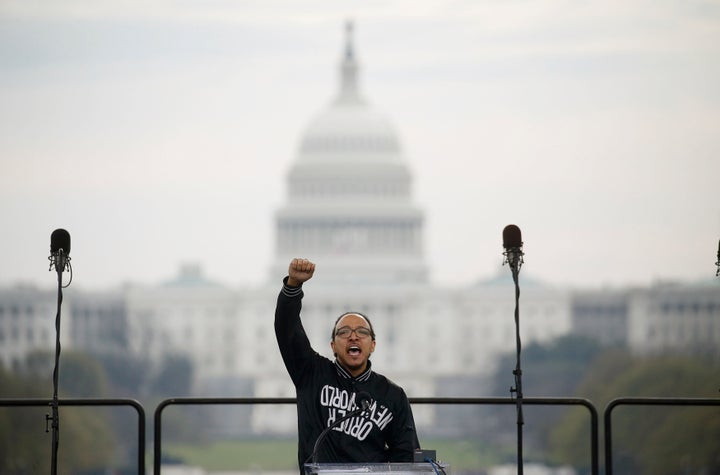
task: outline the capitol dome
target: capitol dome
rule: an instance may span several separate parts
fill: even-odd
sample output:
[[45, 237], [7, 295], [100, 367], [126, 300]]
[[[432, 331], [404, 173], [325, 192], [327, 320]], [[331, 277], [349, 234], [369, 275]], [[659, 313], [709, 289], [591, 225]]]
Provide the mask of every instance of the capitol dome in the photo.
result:
[[427, 272], [423, 260], [422, 240], [423, 214], [411, 201], [412, 176], [404, 162], [398, 137], [390, 121], [382, 114], [371, 107], [361, 94], [358, 85], [358, 69], [352, 39], [352, 25], [347, 25], [345, 49], [340, 66], [339, 91], [331, 103], [312, 119], [302, 136], [296, 158], [287, 175], [288, 201], [276, 214], [276, 258], [273, 273], [282, 273], [292, 257], [305, 256], [321, 264], [324, 270], [319, 280], [335, 282], [425, 282]]
[[355, 161], [370, 162], [399, 162], [401, 158], [401, 149], [394, 127], [385, 115], [373, 109], [362, 96], [358, 84], [358, 66], [355, 56], [352, 35], [352, 25], [347, 26], [345, 53], [340, 66], [340, 80], [339, 91], [335, 99], [311, 121], [302, 137], [297, 165], [315, 161], [324, 162], [337, 162], [346, 163]]
[[382, 161], [397, 161], [400, 157], [400, 148], [397, 137], [390, 123], [385, 116], [375, 111], [364, 103], [355, 103], [351, 104], [333, 103], [330, 107], [317, 116], [311, 123], [303, 137], [300, 148], [299, 158], [302, 162], [332, 160], [344, 161], [356, 159], [360, 153], [364, 156], [363, 160], [370, 158], [375, 158]]

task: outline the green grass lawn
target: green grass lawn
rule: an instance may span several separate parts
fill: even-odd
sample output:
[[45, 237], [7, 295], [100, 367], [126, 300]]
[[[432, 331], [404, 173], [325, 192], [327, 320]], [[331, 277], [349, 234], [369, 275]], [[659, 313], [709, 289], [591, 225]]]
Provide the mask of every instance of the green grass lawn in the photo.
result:
[[163, 446], [163, 455], [181, 459], [185, 464], [202, 467], [207, 470], [247, 470], [259, 468], [266, 470], [289, 470], [297, 468], [297, 442], [293, 440], [231, 440], [215, 442], [208, 444], [175, 444], [169, 443]]
[[[293, 440], [234, 440], [214, 442], [209, 444], [178, 444], [168, 443], [163, 446], [163, 455], [181, 459], [185, 464], [202, 467], [207, 470], [248, 470], [252, 469], [275, 470], [297, 470], [297, 442]], [[449, 463], [453, 471], [457, 471], [490, 466], [512, 458], [514, 453], [501, 453], [471, 440], [423, 440], [422, 447], [436, 450], [438, 461]]]

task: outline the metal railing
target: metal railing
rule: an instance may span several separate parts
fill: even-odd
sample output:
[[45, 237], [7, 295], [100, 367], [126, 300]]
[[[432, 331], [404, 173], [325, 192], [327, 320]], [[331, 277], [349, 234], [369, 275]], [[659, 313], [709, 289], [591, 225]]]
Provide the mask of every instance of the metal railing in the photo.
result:
[[[174, 398], [161, 401], [154, 412], [154, 475], [161, 475], [162, 445], [162, 414], [165, 408], [172, 405], [237, 405], [260, 404], [296, 404], [296, 398]], [[594, 406], [589, 400], [580, 398], [523, 398], [523, 404], [532, 405], [540, 405], [567, 406], [576, 405], [586, 407], [590, 413], [591, 425], [590, 443], [591, 453], [591, 469], [593, 475], [599, 475], [598, 437], [598, 412]], [[516, 400], [509, 398], [409, 398], [411, 404], [454, 405], [516, 405]]]
[[655, 397], [651, 398], [629, 397], [627, 398], [617, 398], [610, 401], [606, 407], [604, 412], [605, 472], [606, 475], [612, 475], [613, 471], [612, 442], [612, 412], [616, 407], [625, 405], [642, 406], [720, 406], [720, 398], [663, 398]]
[[[154, 411], [154, 426], [153, 471], [154, 475], [160, 475], [162, 448], [162, 414], [164, 409], [172, 405], [255, 405], [260, 404], [281, 405], [296, 404], [296, 398], [171, 398], [160, 402]], [[720, 398], [615, 398], [607, 405], [604, 412], [604, 431], [605, 475], [613, 475], [613, 447], [612, 416], [614, 409], [620, 406], [720, 406]], [[82, 398], [78, 399], [59, 399], [59, 406], [128, 406], [134, 408], [138, 415], [137, 432], [137, 466], [139, 475], [145, 475], [146, 435], [146, 426], [145, 411], [142, 405], [134, 399], [114, 398]], [[599, 475], [599, 432], [598, 413], [591, 401], [581, 398], [523, 398], [523, 404], [546, 406], [581, 406], [586, 408], [590, 415], [590, 426], [591, 470], [592, 475]], [[410, 398], [411, 404], [450, 405], [515, 405], [516, 401], [509, 398]], [[0, 399], [0, 407], [20, 406], [25, 407], [50, 407], [51, 399], [29, 398], [27, 399]]]
[[[137, 401], [133, 399], [117, 398], [72, 398], [64, 399], [62, 398], [58, 400], [58, 406], [128, 406], [134, 408], [138, 415], [137, 435], [138, 439], [138, 454], [137, 459], [138, 475], [145, 475], [145, 466], [146, 426], [145, 411], [142, 405]], [[0, 398], [0, 407], [10, 407], [14, 406], [23, 407], [50, 407], [52, 403], [52, 399], [35, 398], [19, 399], [9, 399]]]
[[165, 408], [172, 405], [239, 405], [262, 404], [296, 404], [296, 398], [172, 398], [161, 401], [156, 408], [154, 414], [154, 419], [153, 474], [160, 475], [162, 456], [162, 413]]

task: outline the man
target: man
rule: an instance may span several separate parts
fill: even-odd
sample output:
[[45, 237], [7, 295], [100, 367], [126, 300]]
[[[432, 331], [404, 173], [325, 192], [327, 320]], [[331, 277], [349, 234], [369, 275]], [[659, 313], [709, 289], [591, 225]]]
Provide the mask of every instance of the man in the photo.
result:
[[322, 431], [349, 412], [360, 406], [357, 394], [365, 391], [371, 398], [370, 406], [363, 415], [351, 418], [329, 432], [318, 449], [317, 462], [354, 463], [412, 462], [414, 449], [419, 448], [412, 412], [407, 397], [402, 388], [371, 369], [370, 357], [376, 346], [374, 330], [368, 318], [357, 312], [344, 313], [337, 320], [331, 334], [330, 346], [335, 356], [334, 362], [313, 350], [303, 328], [300, 316], [303, 294], [302, 285], [314, 275], [315, 264], [306, 259], [293, 259], [278, 297], [275, 318], [275, 331], [283, 361], [296, 388], [298, 424], [298, 460], [302, 474], [304, 464], [310, 461], [315, 443]]

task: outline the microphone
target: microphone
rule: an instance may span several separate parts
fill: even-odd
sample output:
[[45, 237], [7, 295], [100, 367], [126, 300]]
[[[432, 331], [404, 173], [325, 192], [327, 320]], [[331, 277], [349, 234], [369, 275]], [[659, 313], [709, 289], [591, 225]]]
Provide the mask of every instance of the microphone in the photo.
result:
[[369, 393], [368, 393], [364, 391], [361, 391], [357, 393], [356, 397], [356, 401], [358, 401], [359, 400], [361, 412], [367, 410], [370, 406], [372, 402], [372, 398]]
[[323, 441], [329, 432], [350, 418], [360, 415], [367, 410], [368, 410], [372, 402], [372, 398], [368, 392], [361, 391], [356, 394], [355, 402], [356, 404], [356, 409], [348, 413], [342, 417], [336, 420], [321, 432], [314, 445], [311, 455], [306, 459], [305, 463], [308, 463], [311, 459], [313, 464], [317, 463], [317, 459], [318, 451], [322, 441]]
[[506, 262], [514, 273], [519, 272], [520, 268], [524, 262], [523, 258], [524, 254], [522, 249], [523, 245], [521, 232], [518, 226], [513, 224], [506, 226], [503, 230], [503, 247], [505, 248], [503, 266]]
[[57, 229], [51, 233], [50, 256], [49, 255], [50, 264], [49, 271], [55, 268], [60, 273], [69, 268], [71, 243], [70, 234], [64, 229]]

